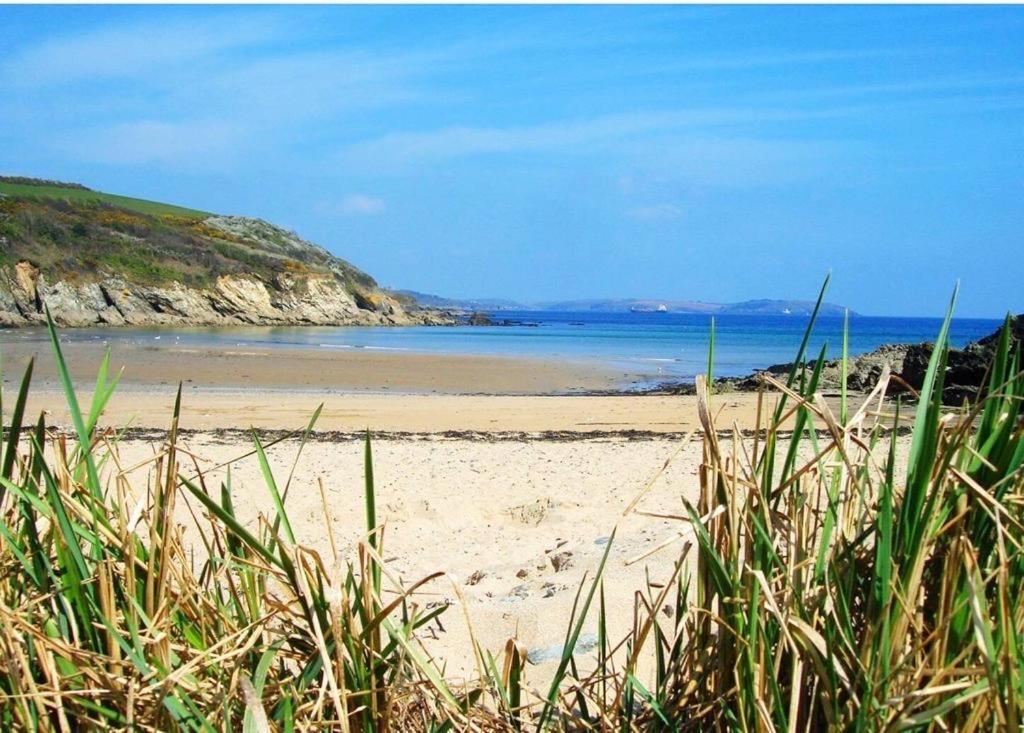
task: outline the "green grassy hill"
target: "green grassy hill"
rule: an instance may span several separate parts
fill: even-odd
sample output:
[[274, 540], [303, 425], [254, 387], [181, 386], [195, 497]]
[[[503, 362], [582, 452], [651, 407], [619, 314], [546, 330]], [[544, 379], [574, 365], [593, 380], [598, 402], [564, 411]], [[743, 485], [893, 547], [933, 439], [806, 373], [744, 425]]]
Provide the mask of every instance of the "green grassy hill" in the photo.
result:
[[188, 216], [205, 218], [212, 215], [210, 213], [184, 207], [95, 191], [76, 184], [70, 184], [54, 181], [44, 181], [32, 182], [38, 179], [7, 177], [0, 177], [0, 195], [21, 198], [53, 199], [81, 203], [103, 203], [126, 210], [155, 216], [166, 215]]
[[0, 267], [27, 259], [51, 277], [84, 282], [113, 274], [141, 284], [160, 285], [175, 282], [194, 287], [208, 287], [221, 275], [250, 273], [269, 281], [282, 275], [331, 274], [353, 292], [377, 289], [373, 279], [359, 269], [289, 231], [255, 219], [217, 216], [198, 210], [91, 190], [78, 184], [17, 177], [0, 177]]

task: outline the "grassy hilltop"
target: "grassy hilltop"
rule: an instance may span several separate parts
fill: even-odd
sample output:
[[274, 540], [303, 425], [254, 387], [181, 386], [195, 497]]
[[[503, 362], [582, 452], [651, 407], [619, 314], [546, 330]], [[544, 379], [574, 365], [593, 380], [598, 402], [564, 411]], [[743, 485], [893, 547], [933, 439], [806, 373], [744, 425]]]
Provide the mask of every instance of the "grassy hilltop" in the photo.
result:
[[332, 273], [353, 289], [376, 289], [375, 280], [361, 270], [287, 231], [258, 220], [219, 216], [195, 209], [94, 191], [79, 184], [18, 177], [0, 177], [0, 267], [28, 259], [52, 279], [91, 280], [112, 272], [138, 284], [159, 285], [176, 282], [192, 287], [208, 287], [221, 275], [247, 273], [269, 280], [282, 271], [297, 273]]
[[212, 216], [210, 212], [141, 199], [95, 191], [80, 184], [21, 177], [0, 177], [0, 194], [9, 197], [56, 199], [79, 203], [104, 204], [143, 214], [159, 216], [170, 215], [204, 218]]

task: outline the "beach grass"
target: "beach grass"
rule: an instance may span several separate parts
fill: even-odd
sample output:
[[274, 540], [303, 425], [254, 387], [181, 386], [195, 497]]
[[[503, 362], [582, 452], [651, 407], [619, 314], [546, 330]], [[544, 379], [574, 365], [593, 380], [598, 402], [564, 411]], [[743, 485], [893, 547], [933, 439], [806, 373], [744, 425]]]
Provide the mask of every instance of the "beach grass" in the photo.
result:
[[[325, 504], [324, 525], [332, 556], [321, 556], [296, 535], [286, 509], [291, 476], [275, 476], [257, 434], [252, 447], [275, 511], [254, 526], [241, 523], [233, 505], [230, 471], [220, 486], [210, 486], [178, 442], [179, 391], [166, 439], [154, 447], [146, 484], [131, 486], [117, 449], [118, 435], [97, 425], [118, 380], [104, 359], [89, 403], [80, 405], [51, 323], [52, 345], [74, 430], [70, 436], [24, 414], [33, 371], [30, 363], [8, 412], [0, 466], [0, 728], [32, 730], [496, 730], [756, 730], [760, 731], [1019, 730], [1024, 707], [1024, 430], [1020, 414], [1024, 388], [1020, 348], [1004, 328], [982, 400], [955, 410], [942, 407], [941, 398], [951, 303], [921, 391], [911, 405], [885, 400], [888, 373], [868, 396], [843, 393], [838, 415], [817, 392], [824, 351], [810, 370], [794, 369], [784, 381], [765, 375], [753, 437], [718, 423], [707, 377], [697, 379], [703, 448], [697, 500], [680, 507], [670, 573], [634, 590], [604, 586], [603, 570], [614, 558], [614, 532], [595, 571], [580, 584], [551, 682], [535, 691], [524, 648], [513, 638], [497, 650], [475, 644], [476, 679], [454, 684], [420, 644], [417, 633], [449, 608], [421, 603], [420, 590], [449, 580], [440, 571], [404, 587], [381, 560], [385, 539], [375, 499], [371, 437], [365, 439], [365, 535], [354, 560], [341, 563]], [[635, 600], [632, 630], [615, 638], [603, 613], [608, 595], [629, 592]], [[201, 530], [191, 547], [171, 517], [184, 504]], [[575, 654], [587, 619], [598, 626], [596, 649]], [[318, 413], [293, 438], [301, 449], [315, 427]], [[814, 317], [794, 363], [803, 363]]]

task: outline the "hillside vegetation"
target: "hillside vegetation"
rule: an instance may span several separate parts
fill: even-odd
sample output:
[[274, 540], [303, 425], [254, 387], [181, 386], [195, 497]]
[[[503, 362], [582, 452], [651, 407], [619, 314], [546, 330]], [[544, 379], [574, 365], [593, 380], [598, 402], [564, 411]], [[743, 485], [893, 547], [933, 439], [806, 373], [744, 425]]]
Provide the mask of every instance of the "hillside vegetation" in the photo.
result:
[[108, 269], [152, 284], [174, 281], [195, 285], [208, 285], [219, 275], [247, 272], [270, 278], [283, 269], [298, 272], [334, 272], [352, 284], [370, 288], [377, 286], [370, 276], [319, 247], [280, 228], [258, 220], [218, 216], [188, 208], [94, 191], [77, 185], [54, 182], [12, 183], [31, 179], [0, 179], [0, 243], [5, 264], [26, 258], [45, 271], [84, 278]]
[[[94, 191], [78, 184], [10, 177], [0, 179], [0, 310], [8, 311], [0, 323], [40, 322], [43, 302], [58, 289], [55, 318], [69, 326], [95, 323], [152, 322], [216, 323], [220, 319], [267, 323], [347, 323], [361, 311], [376, 312], [399, 323], [404, 317], [400, 304], [362, 270], [288, 231], [258, 219], [214, 215], [193, 209]], [[127, 314], [115, 295], [127, 288], [133, 298]], [[306, 298], [310, 307], [296, 311], [296, 303]], [[248, 312], [245, 301], [251, 298], [258, 312]], [[347, 301], [322, 307], [324, 298]], [[222, 298], [224, 289], [231, 291], [230, 304]]]

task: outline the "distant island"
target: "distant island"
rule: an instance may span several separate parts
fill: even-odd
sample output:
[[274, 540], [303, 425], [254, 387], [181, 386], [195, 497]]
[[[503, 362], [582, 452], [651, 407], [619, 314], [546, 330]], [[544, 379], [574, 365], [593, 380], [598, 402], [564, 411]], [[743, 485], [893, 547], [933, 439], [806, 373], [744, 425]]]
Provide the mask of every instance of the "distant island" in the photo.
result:
[[380, 287], [370, 275], [296, 234], [259, 219], [219, 215], [178, 206], [95, 191], [80, 184], [20, 177], [0, 177], [0, 327], [42, 324], [47, 307], [58, 325], [78, 327], [102, 325], [378, 325], [445, 324], [455, 322], [451, 317], [399, 297]]
[[[408, 290], [397, 290], [397, 294], [415, 301], [426, 307], [465, 311], [541, 310], [546, 311], [615, 313], [638, 312], [723, 315], [788, 315], [803, 316], [810, 315], [815, 305], [814, 301], [800, 300], [764, 299], [750, 300], [734, 303], [715, 303], [687, 300], [629, 299], [582, 299], [561, 301], [519, 302], [503, 299], [466, 299], [450, 298]], [[842, 316], [847, 310], [844, 306], [823, 302], [819, 313], [824, 316]]]

